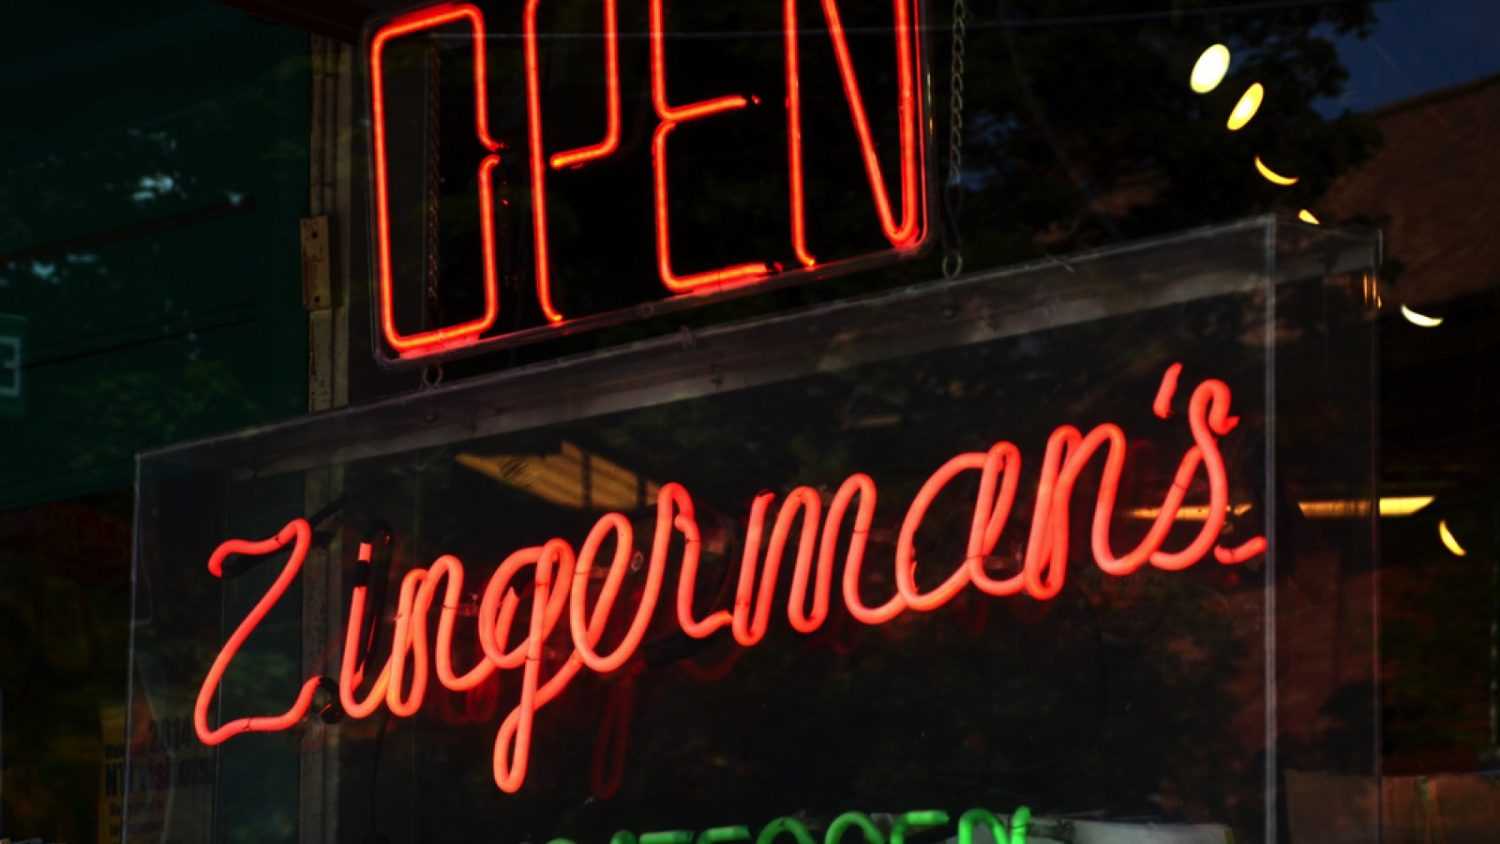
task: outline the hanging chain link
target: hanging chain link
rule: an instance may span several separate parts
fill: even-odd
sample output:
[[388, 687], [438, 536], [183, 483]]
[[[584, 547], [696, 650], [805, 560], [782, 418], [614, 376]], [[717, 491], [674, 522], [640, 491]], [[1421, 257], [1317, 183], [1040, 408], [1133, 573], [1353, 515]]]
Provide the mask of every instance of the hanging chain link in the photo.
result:
[[965, 0], [955, 0], [953, 8], [950, 113], [949, 164], [948, 185], [959, 186], [961, 179], [963, 126], [966, 22], [967, 10]]
[[952, 279], [963, 272], [963, 260], [960, 231], [958, 225], [962, 196], [962, 151], [964, 127], [964, 89], [966, 28], [967, 8], [965, 0], [954, 0], [953, 8], [950, 83], [950, 112], [948, 172], [944, 188], [945, 220], [945, 245], [942, 268], [945, 278]]
[[425, 248], [426, 302], [429, 315], [434, 324], [443, 324], [443, 310], [440, 294], [440, 243], [441, 163], [440, 156], [441, 134], [441, 55], [438, 47], [434, 45], [427, 50], [428, 73], [426, 159]]

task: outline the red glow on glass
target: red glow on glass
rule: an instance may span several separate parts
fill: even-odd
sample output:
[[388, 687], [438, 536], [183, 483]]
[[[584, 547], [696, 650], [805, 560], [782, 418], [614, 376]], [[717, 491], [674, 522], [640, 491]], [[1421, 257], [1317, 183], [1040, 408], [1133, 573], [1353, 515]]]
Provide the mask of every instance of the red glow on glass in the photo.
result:
[[599, 720], [598, 733], [591, 758], [590, 775], [590, 788], [597, 799], [607, 799], [617, 794], [623, 782], [625, 760], [629, 745], [630, 726], [633, 720], [636, 697], [636, 681], [642, 668], [639, 664], [634, 664], [610, 687], [607, 693], [603, 716]]
[[[840, 540], [857, 499], [843, 562], [842, 597], [851, 618], [868, 625], [883, 625], [907, 610], [930, 613], [950, 603], [970, 585], [989, 595], [1052, 600], [1064, 587], [1070, 556], [1070, 518], [1076, 482], [1097, 455], [1104, 460], [1089, 533], [1092, 559], [1106, 575], [1127, 576], [1147, 565], [1174, 572], [1192, 566], [1210, 553], [1222, 564], [1238, 564], [1267, 551], [1266, 539], [1258, 535], [1231, 549], [1218, 544], [1229, 510], [1229, 480], [1217, 440], [1235, 429], [1229, 386], [1211, 378], [1194, 387], [1186, 417], [1193, 441], [1181, 458], [1155, 520], [1137, 546], [1117, 556], [1109, 536], [1129, 442], [1118, 424], [1100, 423], [1086, 434], [1069, 424], [1055, 428], [1047, 441], [1021, 570], [1003, 579], [992, 577], [985, 567], [1002, 536], [1016, 497], [1023, 460], [1018, 446], [1002, 440], [986, 451], [961, 453], [944, 462], [922, 484], [903, 516], [893, 562], [896, 593], [877, 607], [865, 604], [859, 587], [878, 494], [874, 480], [859, 472], [847, 477], [824, 510], [822, 497], [813, 487], [798, 486], [785, 495], [767, 532], [776, 495], [764, 492], [752, 500], [732, 608], [718, 608], [699, 618], [693, 605], [702, 541], [691, 495], [680, 483], [663, 484], [656, 505], [656, 521], [648, 567], [620, 642], [606, 650], [600, 642], [616, 610], [636, 546], [630, 520], [616, 512], [598, 518], [577, 553], [561, 537], [514, 552], [499, 565], [482, 592], [476, 634], [482, 657], [462, 674], [453, 664], [454, 628], [463, 593], [464, 565], [451, 554], [407, 572], [401, 583], [390, 655], [363, 697], [356, 693], [365, 676], [360, 652], [367, 598], [363, 575], [352, 592], [338, 692], [348, 717], [367, 718], [383, 704], [396, 717], [410, 717], [423, 705], [431, 674], [450, 692], [465, 693], [507, 671], [520, 670], [519, 700], [497, 730], [491, 762], [497, 787], [511, 793], [523, 786], [532, 750], [535, 713], [563, 693], [580, 671], [627, 671], [611, 693], [591, 774], [597, 792], [617, 790], [639, 663], [632, 663], [657, 612], [675, 539], [682, 537], [675, 613], [677, 625], [688, 636], [702, 639], [726, 628], [740, 648], [754, 647], [766, 636], [783, 561], [792, 553], [787, 622], [804, 635], [819, 630], [827, 619]], [[306, 715], [317, 681], [308, 680], [293, 707], [281, 715], [238, 719], [213, 730], [207, 723], [207, 709], [234, 654], [298, 574], [311, 537], [307, 522], [296, 518], [271, 540], [228, 540], [213, 552], [208, 568], [218, 577], [229, 554], [270, 554], [297, 540], [283, 572], [223, 647], [200, 691], [194, 718], [198, 735], [206, 744], [218, 744], [238, 732], [286, 730]], [[921, 526], [944, 490], [959, 474], [980, 473], [962, 560], [919, 561]], [[1201, 473], [1209, 490], [1208, 514], [1193, 540], [1177, 551], [1163, 548], [1189, 490]], [[737, 649], [715, 669], [683, 663], [690, 675], [709, 682], [728, 672], [741, 651]], [[544, 647], [565, 623], [570, 646], [564, 660], [544, 659]], [[1169, 406], [1181, 367], [1166, 372], [1152, 408]], [[923, 592], [916, 582], [920, 565], [940, 565], [941, 582]], [[428, 640], [433, 605], [439, 606], [435, 640]], [[360, 545], [359, 566], [369, 566], [370, 547]], [[519, 643], [509, 641], [518, 626], [525, 631]]]
[[[867, 112], [836, 0], [822, 0], [822, 7], [835, 54], [843, 90], [858, 140], [870, 191], [883, 232], [893, 247], [906, 248], [920, 242], [925, 231], [925, 211], [920, 126], [920, 97], [917, 88], [917, 49], [914, 43], [911, 0], [893, 0], [898, 85], [899, 157], [902, 210], [899, 222], [895, 216], [885, 178], [882, 173]], [[797, 0], [783, 0], [792, 240], [794, 251], [804, 267], [817, 263], [807, 247], [805, 180], [802, 145], [802, 116], [800, 87], [799, 30], [796, 11]]]
[[761, 262], [747, 262], [686, 275], [676, 275], [671, 265], [670, 223], [666, 150], [668, 137], [681, 124], [700, 120], [746, 107], [751, 100], [739, 95], [729, 95], [680, 106], [671, 106], [667, 99], [663, 0], [650, 0], [650, 51], [652, 99], [660, 123], [655, 130], [652, 143], [656, 244], [659, 276], [666, 287], [675, 294], [738, 282], [747, 283], [771, 274], [771, 266]]
[[[381, 327], [386, 342], [404, 356], [419, 356], [469, 342], [493, 326], [499, 314], [499, 304], [490, 177], [499, 160], [499, 145], [489, 133], [483, 15], [475, 6], [467, 4], [441, 4], [404, 15], [382, 26], [372, 38], [369, 57], [371, 89], [379, 301]], [[478, 141], [492, 153], [481, 160], [477, 171], [483, 253], [485, 307], [481, 316], [471, 321], [405, 336], [396, 328], [394, 312], [386, 142], [386, 111], [382, 62], [385, 44], [398, 38], [460, 21], [467, 21], [471, 30], [475, 103], [475, 131]]]

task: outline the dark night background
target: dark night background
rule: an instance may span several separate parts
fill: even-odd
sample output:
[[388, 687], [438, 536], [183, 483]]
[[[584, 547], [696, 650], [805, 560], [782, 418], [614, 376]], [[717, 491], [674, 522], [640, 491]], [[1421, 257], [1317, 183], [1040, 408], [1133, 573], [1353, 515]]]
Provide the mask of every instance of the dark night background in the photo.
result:
[[[1500, 10], [1486, 1], [976, 0], [968, 4], [962, 190], [946, 198], [951, 5], [927, 6], [933, 247], [923, 258], [666, 317], [445, 364], [449, 382], [646, 338], [938, 279], [946, 221], [955, 224], [970, 273], [1036, 261], [1066, 267], [1074, 254], [1267, 212], [1314, 211], [1326, 226], [1377, 226], [1386, 240], [1375, 338], [1380, 494], [1436, 495], [1434, 505], [1411, 518], [1379, 520], [1380, 563], [1288, 585], [1308, 592], [1306, 624], [1362, 625], [1364, 618], [1320, 619], [1331, 596], [1378, 589], [1380, 676], [1343, 678], [1298, 727], [1323, 738], [1288, 752], [1318, 771], [1369, 765], [1338, 727], [1381, 716], [1378, 758], [1389, 777], [1471, 775], [1496, 764], [1491, 627], [1496, 611], [1495, 319], [1500, 316], [1496, 131], [1500, 131]], [[371, 0], [155, 0], [123, 6], [76, 0], [17, 8], [0, 34], [5, 162], [0, 163], [0, 337], [20, 337], [23, 397], [0, 401], [0, 759], [0, 835], [83, 842], [107, 834], [109, 777], [120, 770], [129, 658], [134, 455], [141, 450], [298, 416], [307, 409], [308, 316], [301, 302], [297, 224], [308, 212], [314, 36], [355, 44], [366, 22], [400, 7]], [[788, 259], [777, 4], [670, 3], [672, 27], [699, 35], [670, 44], [672, 99], [754, 92], [758, 107], [681, 130], [672, 143], [674, 260], [687, 269], [742, 259]], [[984, 798], [1048, 809], [1241, 822], [1263, 785], [1219, 766], [1227, 734], [1176, 755], [1122, 754], [1145, 740], [1115, 721], [1104, 739], [1039, 716], [1014, 750], [960, 718], [941, 721], [941, 739], [888, 750], [929, 772], [951, 757], [957, 777], [994, 784]], [[644, 88], [643, 3], [621, 3], [625, 149], [618, 161], [553, 178], [552, 243], [570, 311], [600, 310], [656, 296], [647, 160], [652, 117]], [[844, 256], [882, 247], [813, 2], [803, 3], [805, 77], [822, 80], [806, 93], [815, 250]], [[819, 729], [853, 706], [852, 726], [912, 701], [888, 686], [834, 686], [776, 663], [773, 643], [734, 669], [750, 689], [793, 674], [786, 698], [815, 701], [792, 725], [796, 744], [834, 747], [796, 787], [825, 808], [895, 782], [858, 780], [859, 731]], [[471, 161], [461, 56], [446, 64], [439, 120], [443, 273], [433, 302], [415, 285], [405, 313], [428, 319], [473, 309]], [[1157, 624], [1184, 622], [1225, 658], [1180, 671], [1184, 654], [1135, 653], [1110, 692], [1200, 736], [1239, 645], [1214, 637], [1204, 609], [1172, 591]], [[600, 132], [598, 2], [545, 3], [543, 30], [564, 35], [544, 47], [549, 148], [594, 141]], [[518, 55], [519, 3], [488, 3], [494, 127], [516, 147], [506, 164], [505, 302], [531, 302]], [[756, 404], [769, 421], [737, 440], [764, 483], [839, 476], [856, 457], [830, 448], [831, 429], [798, 437], [787, 399]], [[244, 826], [219, 829], [225, 840], [295, 840], [296, 812], [266, 809], [296, 786], [296, 739], [226, 761], [246, 783]], [[1126, 321], [1115, 349], [1067, 378], [1025, 357], [1034, 379], [1006, 387], [1021, 396], [1108, 391], [1118, 358], [1158, 363], [1172, 346], [1229, 329], [1220, 322], [1177, 336]], [[1089, 638], [1086, 599], [1050, 611], [1069, 629], [1049, 672], [1017, 695], [1092, 714], [1088, 666], [1128, 646]], [[356, 194], [352, 301], [351, 404], [420, 391], [424, 372], [382, 370], [369, 353], [365, 195]], [[900, 648], [852, 646], [849, 656], [805, 646], [833, 675], [872, 677], [856, 660], [879, 653], [891, 670], [934, 671], [928, 690], [970, 688], [924, 660], [952, 631], [915, 624]], [[888, 5], [845, 2], [851, 40], [872, 116], [890, 99]], [[702, 687], [685, 680], [683, 699], [642, 701], [628, 782], [642, 789], [640, 756], [701, 751], [652, 744], [686, 718], [701, 724]], [[909, 373], [915, 391], [841, 387], [862, 415], [885, 416], [944, 406], [934, 373]], [[780, 787], [727, 765], [788, 751], [716, 731], [727, 771], [684, 788]], [[529, 836], [608, 828], [562, 788], [535, 808]], [[612, 460], [675, 466], [685, 445], [648, 439], [648, 430], [589, 444]], [[1231, 73], [1211, 95], [1193, 95], [1184, 82], [1197, 53], [1216, 40], [1233, 49]], [[1148, 794], [1128, 779], [1174, 769], [1221, 777], [1195, 794]], [[1080, 788], [1129, 796], [1089, 805], [1038, 785], [1027, 765], [1078, 773]], [[1225, 132], [1224, 116], [1251, 80], [1267, 85], [1266, 104], [1245, 131]], [[934, 777], [883, 811], [951, 804], [949, 782]], [[930, 618], [998, 629], [1003, 613], [965, 603]], [[734, 819], [703, 807], [655, 813], [641, 828]], [[484, 775], [485, 728], [443, 765]], [[859, 435], [872, 460], [917, 450], [896, 433]], [[1368, 547], [1324, 523], [1308, 554]], [[183, 725], [164, 720], [136, 745], [178, 751]], [[1269, 185], [1249, 165], [1254, 154], [1301, 178], [1291, 189]], [[352, 767], [368, 772], [373, 735], [349, 727]], [[1316, 466], [1316, 431], [1340, 410], [1331, 403], [1300, 432]], [[1162, 579], [1162, 589], [1211, 593], [1227, 584]], [[1440, 518], [1468, 549], [1460, 559], [1437, 542]], [[1401, 317], [1400, 304], [1446, 320], [1423, 330]], [[580, 724], [608, 692], [578, 687]], [[715, 491], [735, 519], [751, 487]], [[367, 129], [358, 115], [338, 129], [362, 151]], [[207, 763], [182, 767], [185, 785], [220, 775]], [[699, 489], [727, 473], [686, 461]], [[874, 119], [890, 175], [892, 121]], [[1139, 372], [1120, 396], [1135, 402], [1154, 377]], [[507, 327], [537, 319], [526, 304], [506, 311]], [[766, 691], [757, 712], [798, 712]], [[879, 636], [830, 623], [828, 639]], [[1036, 410], [1038, 429], [1075, 418]], [[1068, 350], [1097, 337], [1049, 337]], [[1148, 678], [1183, 684], [1160, 696]], [[350, 841], [373, 828], [349, 820]]]

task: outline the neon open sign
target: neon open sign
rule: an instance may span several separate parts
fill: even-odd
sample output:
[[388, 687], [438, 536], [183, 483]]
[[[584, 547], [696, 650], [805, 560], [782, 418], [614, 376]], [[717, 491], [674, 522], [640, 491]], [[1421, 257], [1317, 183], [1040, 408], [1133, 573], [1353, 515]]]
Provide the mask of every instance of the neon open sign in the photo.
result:
[[[892, 560], [894, 593], [868, 603], [861, 583], [879, 495], [875, 478], [855, 471], [828, 498], [808, 485], [787, 491], [773, 515], [777, 495], [762, 492], [750, 504], [733, 606], [701, 608], [694, 601], [703, 543], [692, 494], [679, 482], [661, 486], [644, 583], [634, 607], [621, 605], [621, 590], [637, 550], [632, 522], [619, 512], [602, 515], [578, 544], [561, 537], [510, 553], [487, 580], [472, 632], [482, 656], [473, 666], [455, 666], [455, 639], [466, 574], [464, 562], [450, 554], [406, 573], [400, 586], [391, 650], [379, 672], [367, 677], [362, 653], [371, 548], [361, 544], [336, 692], [345, 715], [359, 720], [384, 708], [397, 717], [412, 717], [423, 705], [433, 677], [448, 692], [465, 693], [508, 676], [518, 679], [517, 701], [497, 730], [491, 761], [495, 784], [506, 793], [521, 790], [534, 749], [533, 718], [584, 670], [602, 674], [622, 669], [636, 656], [664, 598], [684, 635], [700, 640], [727, 632], [742, 648], [756, 647], [767, 634], [783, 563], [791, 568], [786, 620], [800, 634], [815, 634], [827, 621], [839, 566], [838, 594], [852, 619], [870, 626], [886, 624], [904, 613], [937, 611], [969, 588], [997, 598], [1022, 596], [1048, 602], [1063, 591], [1070, 562], [1071, 512], [1080, 475], [1091, 466], [1103, 462], [1088, 533], [1092, 560], [1107, 575], [1128, 577], [1147, 567], [1180, 572], [1208, 557], [1231, 566], [1265, 553], [1267, 542], [1259, 535], [1233, 545], [1223, 543], [1232, 487], [1219, 444], [1237, 425], [1229, 386], [1212, 377], [1197, 384], [1187, 398], [1185, 420], [1193, 442], [1183, 453], [1146, 533], [1133, 548], [1118, 553], [1112, 536], [1117, 499], [1130, 445], [1121, 426], [1102, 422], [1086, 433], [1065, 423], [1050, 434], [1035, 482], [1036, 494], [1020, 570], [1002, 576], [988, 566], [1010, 519], [1023, 472], [1020, 448], [1004, 440], [981, 452], [961, 452], [936, 468], [905, 507]], [[210, 556], [207, 569], [218, 578], [231, 556], [290, 553], [279, 576], [226, 641], [200, 685], [193, 717], [198, 738], [214, 746], [242, 733], [290, 730], [307, 715], [323, 679], [308, 678], [291, 706], [280, 714], [240, 717], [216, 726], [209, 721], [218, 687], [242, 645], [298, 577], [313, 538], [310, 523], [297, 517], [269, 539], [224, 541]], [[945, 488], [969, 472], [979, 480], [961, 560], [917, 559], [923, 525]], [[1209, 494], [1196, 535], [1181, 547], [1166, 547], [1190, 491], [1200, 481]], [[1182, 365], [1166, 370], [1151, 407], [1158, 418], [1171, 419]], [[620, 641], [606, 648], [601, 641], [612, 619], [627, 619]], [[669, 567], [676, 570], [675, 601], [664, 596]], [[561, 660], [544, 658], [548, 642], [568, 654]], [[675, 566], [668, 564], [674, 544], [682, 549]]]
[[[641, 310], [616, 297], [609, 311], [583, 312], [563, 302], [570, 289], [621, 287], [619, 277], [584, 277], [559, 259], [605, 250], [612, 266], [629, 265], [632, 254], [651, 253], [655, 293], [636, 297], [652, 310], [695, 305], [731, 293], [820, 277], [918, 253], [929, 238], [921, 0], [895, 0], [883, 8], [879, 40], [853, 37], [845, 18], [870, 8], [844, 9], [838, 0], [759, 0], [777, 20], [776, 63], [760, 84], [774, 77], [776, 90], [728, 90], [696, 99], [694, 74], [669, 75], [681, 42], [673, 21], [700, 11], [686, 4], [674, 15], [664, 0], [644, 0], [621, 9], [618, 0], [596, 0], [601, 74], [595, 96], [547, 98], [543, 75], [548, 50], [578, 39], [551, 39], [543, 24], [560, 4], [525, 0], [500, 29], [519, 38], [496, 38], [482, 10], [471, 4], [431, 5], [371, 27], [366, 46], [370, 92], [377, 352], [387, 362], [425, 360], [486, 346], [522, 342], [617, 321]], [[775, 204], [779, 233], [776, 254], [753, 254], [748, 246], [682, 256], [694, 239], [674, 235], [687, 218], [705, 215], [719, 194], [750, 194], [750, 190], [705, 190], [702, 168], [684, 154], [745, 115], [757, 114], [753, 135], [761, 139], [774, 130], [780, 150], [774, 163], [730, 153], [743, 184], [766, 186], [764, 204]], [[464, 150], [462, 207], [477, 234], [463, 248], [472, 254], [463, 277], [449, 278], [439, 265], [433, 232], [407, 222], [430, 195], [404, 191], [440, 147], [451, 162], [452, 148]], [[438, 88], [415, 97], [398, 53], [461, 43], [466, 82], [467, 139], [440, 143], [425, 139], [402, 146], [399, 135], [422, 123]], [[823, 169], [857, 173], [869, 206], [857, 215], [870, 238], [853, 241], [830, 234], [828, 207], [845, 207], [854, 190], [821, 189], [813, 174], [832, 155], [840, 163]], [[635, 179], [650, 203], [627, 209], [590, 231], [558, 227], [554, 205], [560, 191], [575, 191], [569, 219], [579, 217], [578, 208], [623, 202], [610, 186]], [[470, 305], [464, 314], [424, 315], [409, 292], [439, 285], [465, 287]], [[595, 140], [574, 146], [557, 139], [559, 117], [577, 118], [583, 108], [597, 109]], [[495, 71], [498, 64], [518, 57], [490, 49], [495, 42], [519, 56], [523, 86]], [[622, 15], [639, 14], [646, 39], [622, 37]], [[621, 100], [632, 94], [650, 106], [629, 110], [638, 124], [628, 133]], [[498, 186], [510, 166], [521, 189], [511, 203]], [[651, 236], [621, 239], [625, 229], [648, 217]], [[496, 125], [524, 113], [524, 126], [506, 136]], [[814, 121], [829, 122], [837, 113], [843, 132], [814, 131]], [[509, 208], [530, 219], [512, 228], [503, 223]], [[724, 219], [717, 228], [750, 226], [746, 219]], [[514, 102], [494, 93], [503, 88], [518, 92]], [[443, 225], [435, 212], [427, 229]]]

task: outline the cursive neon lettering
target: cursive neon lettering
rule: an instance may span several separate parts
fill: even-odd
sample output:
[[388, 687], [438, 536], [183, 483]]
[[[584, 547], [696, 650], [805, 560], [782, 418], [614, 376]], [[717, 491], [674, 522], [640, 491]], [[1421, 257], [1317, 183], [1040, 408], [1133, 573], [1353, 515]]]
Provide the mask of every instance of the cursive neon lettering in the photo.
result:
[[[618, 512], [600, 516], [577, 554], [562, 537], [515, 551], [503, 560], [482, 591], [477, 626], [479, 661], [462, 673], [453, 665], [454, 627], [465, 576], [463, 562], [448, 554], [403, 576], [390, 655], [364, 696], [357, 693], [365, 675], [359, 652], [364, 620], [370, 547], [359, 546], [359, 581], [353, 588], [339, 682], [339, 698], [349, 718], [366, 718], [383, 704], [396, 717], [409, 717], [422, 706], [432, 674], [450, 692], [467, 692], [499, 673], [520, 669], [519, 701], [503, 718], [493, 746], [493, 777], [500, 790], [513, 793], [523, 786], [533, 745], [534, 716], [585, 669], [601, 674], [628, 669], [600, 732], [612, 732], [613, 760], [595, 759], [596, 781], [617, 786], [637, 664], [632, 663], [653, 620], [665, 583], [674, 538], [682, 537], [676, 612], [678, 627], [690, 637], [703, 639], [727, 627], [739, 647], [754, 647], [765, 638], [781, 567], [796, 534], [787, 620], [796, 632], [813, 634], [826, 622], [840, 539], [847, 532], [841, 595], [852, 619], [867, 625], [882, 625], [905, 611], [931, 612], [948, 604], [970, 584], [992, 597], [1025, 593], [1037, 601], [1054, 599], [1065, 585], [1069, 556], [1069, 511], [1080, 474], [1099, 455], [1104, 461], [1092, 519], [1090, 548], [1095, 564], [1108, 575], [1125, 577], [1146, 565], [1179, 572], [1212, 553], [1222, 564], [1238, 564], [1265, 552], [1266, 540], [1258, 535], [1232, 548], [1218, 545], [1229, 507], [1229, 479], [1217, 440], [1235, 429], [1229, 386], [1210, 378], [1193, 389], [1187, 416], [1193, 443], [1183, 455], [1154, 522], [1137, 546], [1117, 556], [1109, 532], [1128, 447], [1123, 430], [1109, 422], [1087, 433], [1062, 425], [1048, 437], [1021, 571], [1003, 579], [992, 578], [983, 568], [1004, 532], [1016, 495], [1022, 465], [1020, 449], [1003, 440], [984, 452], [965, 452], [946, 461], [920, 486], [903, 519], [893, 562], [894, 595], [873, 608], [861, 598], [861, 577], [879, 490], [871, 477], [857, 472], [841, 483], [825, 512], [819, 492], [803, 485], [787, 493], [766, 536], [774, 494], [762, 493], [751, 502], [733, 607], [696, 616], [693, 601], [702, 544], [691, 495], [680, 483], [663, 484], [656, 502], [656, 521], [648, 569], [624, 633], [612, 650], [599, 647], [619, 600], [635, 545], [632, 524]], [[200, 740], [215, 745], [240, 732], [289, 729], [305, 715], [317, 682], [309, 679], [292, 708], [279, 716], [242, 719], [211, 729], [205, 713], [235, 652], [296, 577], [309, 542], [307, 522], [296, 518], [274, 538], [260, 541], [230, 540], [215, 550], [208, 567], [218, 577], [229, 554], [268, 554], [296, 541], [282, 574], [224, 646], [200, 689], [195, 724]], [[955, 477], [970, 470], [981, 473], [964, 552], [938, 586], [922, 591], [917, 585], [919, 528], [938, 496]], [[1201, 474], [1209, 490], [1207, 513], [1193, 540], [1176, 552], [1162, 548], [1190, 489]], [[561, 625], [572, 648], [551, 676], [543, 677], [543, 648]], [[1169, 408], [1175, 385], [1169, 369], [1153, 408]], [[710, 680], [731, 670], [737, 650], [716, 669], [688, 666]], [[529, 614], [520, 619], [524, 598], [521, 574], [532, 569]], [[945, 822], [919, 813], [906, 821], [910, 829]], [[436, 640], [428, 640], [433, 604], [439, 605]], [[509, 643], [516, 626], [524, 628], [520, 642]], [[598, 583], [591, 611], [588, 592]], [[607, 567], [598, 559], [612, 548]]]
[[[896, 551], [895, 574], [899, 593], [907, 608], [924, 612], [933, 610], [947, 603], [968, 585], [971, 575], [969, 561], [983, 545], [991, 517], [979, 522], [980, 513], [986, 509], [983, 502], [976, 506], [976, 524], [979, 534], [976, 541], [975, 531], [971, 529], [969, 554], [940, 586], [925, 594], [919, 593], [915, 581], [916, 564], [913, 547], [917, 530], [936, 496], [957, 474], [970, 469], [982, 470], [986, 478], [993, 474], [1002, 455], [1014, 450], [1014, 445], [1001, 442], [987, 453], [965, 453], [952, 458], [927, 480], [914, 499], [903, 522]], [[993, 509], [993, 516], [998, 516], [1000, 527], [1009, 509], [1009, 503]], [[999, 537], [999, 529], [993, 531], [995, 542]], [[982, 481], [980, 496], [986, 493]]]
[[280, 715], [243, 717], [214, 728], [208, 723], [208, 711], [222, 678], [240, 647], [275, 605], [297, 577], [310, 547], [311, 527], [304, 519], [294, 519], [273, 537], [259, 541], [232, 539], [220, 544], [210, 556], [207, 567], [212, 576], [223, 578], [223, 562], [230, 556], [238, 554], [260, 556], [274, 553], [292, 543], [293, 547], [279, 576], [247, 615], [217, 655], [197, 695], [194, 711], [195, 732], [205, 745], [218, 745], [241, 732], [274, 732], [287, 729], [301, 721], [310, 707], [319, 682], [316, 677], [306, 680], [291, 707]]
[[825, 526], [821, 567], [831, 568], [838, 530], [850, 500], [855, 495], [860, 495], [860, 505], [851, 537], [842, 584], [842, 591], [846, 606], [852, 616], [863, 623], [870, 625], [883, 624], [900, 614], [906, 607], [899, 592], [878, 607], [867, 607], [860, 595], [860, 578], [865, 550], [877, 501], [877, 487], [868, 475], [858, 473], [849, 477], [840, 488], [829, 509], [828, 521]]
[[[389, 681], [389, 662], [380, 672], [367, 698], [362, 700], [356, 697], [358, 687], [363, 679], [364, 669], [358, 653], [359, 637], [363, 626], [368, 587], [364, 582], [360, 582], [353, 589], [341, 667], [339, 687], [341, 705], [346, 715], [357, 719], [367, 717], [377, 709], [385, 693], [385, 688]], [[358, 560], [361, 581], [368, 577], [368, 569], [371, 557], [371, 546], [367, 543], [360, 543]]]
[[[618, 669], [639, 645], [654, 610], [656, 595], [660, 592], [661, 566], [652, 565], [648, 573], [648, 583], [644, 593], [651, 600], [642, 600], [622, 643], [610, 657], [602, 657], [594, 650], [592, 642], [598, 641], [616, 599], [634, 548], [633, 530], [628, 520], [615, 512], [601, 518], [589, 535], [579, 555], [573, 574], [574, 579], [569, 600], [570, 614], [570, 630], [575, 648], [580, 658], [587, 667], [599, 673], [608, 673]], [[594, 612], [585, 624], [585, 603], [588, 578], [594, 569], [593, 562], [606, 536], [612, 532], [616, 535], [615, 553]]]
[[[966, 555], [967, 579], [986, 594], [997, 597], [1015, 594], [1024, 586], [1022, 574], [1002, 580], [991, 579], [984, 569], [984, 564], [997, 544], [1010, 515], [1019, 483], [1020, 469], [1020, 452], [1012, 443], [1002, 442], [991, 448], [985, 456]], [[998, 493], [995, 488], [997, 482], [1001, 484]]]
[[[752, 595], [757, 559], [762, 538], [766, 511], [775, 496], [770, 493], [762, 493], [753, 501], [740, 572], [732, 622], [733, 637], [741, 646], [750, 647], [760, 642], [766, 633], [779, 570], [793, 521], [802, 514], [802, 527], [794, 571], [794, 580], [806, 582], [817, 542], [821, 501], [816, 491], [804, 486], [794, 489], [787, 497], [776, 518], [763, 566], [758, 596]], [[787, 607], [792, 626], [802, 632], [816, 630], [795, 600]]]

